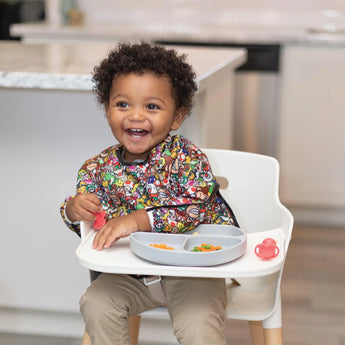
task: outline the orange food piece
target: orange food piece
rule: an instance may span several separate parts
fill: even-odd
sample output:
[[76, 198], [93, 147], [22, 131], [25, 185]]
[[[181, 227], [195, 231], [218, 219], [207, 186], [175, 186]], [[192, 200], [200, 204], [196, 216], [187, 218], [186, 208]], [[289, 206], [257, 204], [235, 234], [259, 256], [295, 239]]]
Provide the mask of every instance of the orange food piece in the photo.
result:
[[222, 247], [220, 246], [214, 246], [209, 244], [203, 243], [199, 246], [195, 246], [192, 250], [192, 251], [197, 252], [205, 252], [216, 251], [222, 249]]
[[172, 247], [168, 247], [167, 244], [150, 244], [151, 247], [153, 247], [161, 249], [170, 250], [174, 250], [174, 248]]

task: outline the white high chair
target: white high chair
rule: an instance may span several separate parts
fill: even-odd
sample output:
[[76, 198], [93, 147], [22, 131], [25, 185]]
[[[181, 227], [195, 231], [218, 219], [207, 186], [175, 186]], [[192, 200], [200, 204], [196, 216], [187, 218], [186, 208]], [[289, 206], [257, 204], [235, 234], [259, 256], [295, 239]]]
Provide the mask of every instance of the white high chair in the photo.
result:
[[[217, 177], [221, 186], [221, 193], [234, 212], [241, 228], [247, 233], [248, 242], [257, 240], [263, 231], [262, 237], [269, 236], [271, 230], [281, 228], [280, 261], [273, 267], [274, 259], [267, 263], [267, 267], [273, 266], [271, 270], [262, 270], [265, 264], [251, 252], [228, 266], [230, 272], [234, 273], [231, 268], [237, 266], [237, 274], [228, 276], [227, 278], [235, 277], [238, 284], [229, 279], [228, 289], [230, 298], [227, 314], [229, 319], [249, 320], [252, 345], [283, 345], [282, 328], [280, 284], [285, 259], [291, 236], [293, 224], [293, 218], [290, 212], [281, 204], [278, 193], [279, 179], [279, 165], [276, 159], [267, 156], [230, 150], [204, 149], [212, 166], [212, 171]], [[131, 317], [129, 321], [132, 345], [137, 345], [138, 334], [141, 316]], [[158, 308], [142, 314], [142, 318], [146, 316], [161, 318], [167, 315], [167, 310], [163, 308]], [[87, 334], [84, 335], [83, 345], [91, 344]], [[248, 270], [248, 265], [252, 266], [247, 278], [245, 275]], [[247, 251], [252, 251], [253, 247], [248, 247]], [[241, 273], [241, 265], [243, 265], [243, 272]], [[93, 264], [89, 268], [93, 268]]]

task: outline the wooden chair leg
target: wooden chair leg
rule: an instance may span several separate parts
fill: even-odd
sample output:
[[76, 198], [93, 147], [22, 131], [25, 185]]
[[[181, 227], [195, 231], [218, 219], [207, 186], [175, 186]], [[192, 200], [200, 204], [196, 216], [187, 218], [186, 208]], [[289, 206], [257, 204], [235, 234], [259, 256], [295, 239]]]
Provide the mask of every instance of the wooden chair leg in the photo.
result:
[[92, 345], [91, 340], [86, 330], [85, 329], [83, 338], [82, 343], [82, 345]]
[[[129, 334], [131, 343], [131, 345], [138, 345], [138, 341], [140, 326], [141, 318], [140, 314], [136, 316], [130, 316], [128, 319]], [[85, 329], [82, 344], [83, 345], [92, 345], [91, 340], [86, 330]]]
[[264, 334], [263, 326], [261, 321], [249, 321], [249, 327], [251, 340], [251, 344], [254, 345], [265, 345]]
[[138, 345], [139, 330], [140, 328], [141, 316], [139, 315], [135, 315], [133, 316], [129, 316], [128, 321], [129, 333], [131, 344], [132, 345]]
[[283, 345], [282, 328], [275, 328], [271, 329], [264, 329], [264, 337], [265, 345]]

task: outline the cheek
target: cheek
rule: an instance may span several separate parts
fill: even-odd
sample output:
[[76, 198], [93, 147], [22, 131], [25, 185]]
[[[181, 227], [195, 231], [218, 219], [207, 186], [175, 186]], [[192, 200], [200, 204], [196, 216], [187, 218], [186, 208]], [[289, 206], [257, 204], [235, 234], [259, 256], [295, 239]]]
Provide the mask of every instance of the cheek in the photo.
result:
[[117, 119], [115, 115], [114, 117], [114, 114], [110, 114], [110, 116], [107, 116], [108, 125], [112, 128], [116, 128], [119, 124]]

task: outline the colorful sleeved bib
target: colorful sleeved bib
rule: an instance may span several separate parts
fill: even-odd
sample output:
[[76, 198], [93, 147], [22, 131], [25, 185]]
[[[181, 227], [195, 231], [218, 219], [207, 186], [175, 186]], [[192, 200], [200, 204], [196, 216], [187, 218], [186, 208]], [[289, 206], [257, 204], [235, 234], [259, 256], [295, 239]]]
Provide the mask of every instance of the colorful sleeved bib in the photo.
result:
[[[149, 212], [152, 223], [152, 231], [177, 233], [191, 230], [201, 223], [234, 224], [236, 221], [230, 210], [218, 193], [218, 185], [212, 173], [210, 165], [205, 154], [188, 140], [179, 135], [173, 136], [169, 135], [164, 141], [155, 147], [145, 161], [138, 163], [128, 163], [123, 158], [123, 148], [118, 145], [109, 148], [85, 162], [78, 174], [77, 193], [95, 193], [101, 201], [103, 209], [107, 212], [108, 218], [124, 216], [136, 210], [144, 208]], [[78, 230], [67, 222], [70, 228], [78, 232]]]

